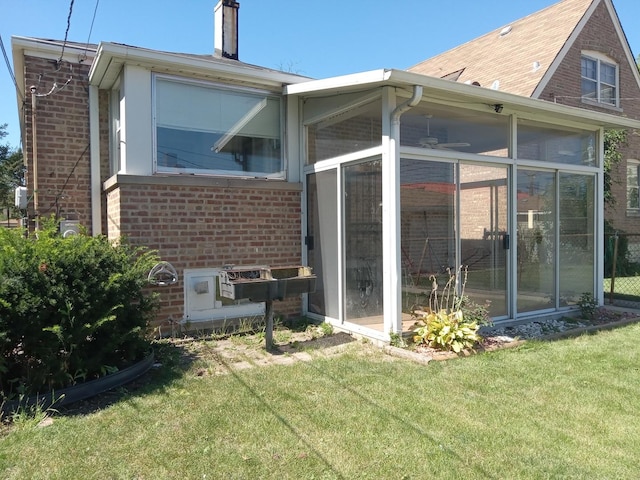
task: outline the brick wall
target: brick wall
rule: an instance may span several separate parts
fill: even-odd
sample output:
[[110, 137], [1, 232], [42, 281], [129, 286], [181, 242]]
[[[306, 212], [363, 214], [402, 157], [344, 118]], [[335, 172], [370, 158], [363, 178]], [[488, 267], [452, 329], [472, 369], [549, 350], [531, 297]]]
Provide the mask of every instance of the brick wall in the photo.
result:
[[[540, 96], [541, 99], [615, 115], [621, 115], [640, 120], [640, 90], [632, 70], [633, 66], [629, 65], [611, 19], [603, 2], [601, 2], [571, 48]], [[606, 55], [617, 62], [619, 66], [619, 96], [621, 100], [621, 109], [595, 105], [581, 101], [581, 53], [585, 50], [596, 51]], [[631, 232], [640, 232], [640, 217], [628, 216], [626, 210], [626, 159], [640, 159], [640, 136], [629, 134], [629, 143], [622, 151], [623, 161], [612, 173], [612, 193], [616, 200], [616, 206], [606, 208], [605, 218], [613, 223], [616, 228]]]
[[[121, 234], [129, 238], [132, 243], [157, 249], [162, 259], [175, 265], [180, 282], [170, 287], [158, 287], [162, 306], [157, 319], [159, 325], [165, 323], [170, 319], [179, 320], [184, 316], [183, 273], [185, 269], [220, 267], [225, 264], [246, 265], [264, 264], [274, 266], [301, 264], [301, 185], [282, 182], [232, 180], [228, 179], [167, 177], [128, 177], [124, 176], [107, 192], [108, 230], [111, 239]], [[287, 316], [299, 314], [301, 306], [300, 297], [274, 303], [276, 312]]]
[[[36, 103], [36, 132], [39, 210], [40, 215], [47, 216], [54, 214], [64, 218], [77, 219], [91, 231], [89, 119], [88, 71], [90, 65], [62, 62], [58, 70], [54, 61], [25, 55], [25, 89], [26, 95], [24, 152], [27, 163], [27, 184], [29, 196], [33, 195], [34, 185], [34, 144], [30, 87], [36, 85], [38, 97]], [[61, 87], [70, 77], [71, 81], [63, 88], [52, 90], [54, 83]], [[30, 203], [30, 213], [33, 214], [33, 203]]]

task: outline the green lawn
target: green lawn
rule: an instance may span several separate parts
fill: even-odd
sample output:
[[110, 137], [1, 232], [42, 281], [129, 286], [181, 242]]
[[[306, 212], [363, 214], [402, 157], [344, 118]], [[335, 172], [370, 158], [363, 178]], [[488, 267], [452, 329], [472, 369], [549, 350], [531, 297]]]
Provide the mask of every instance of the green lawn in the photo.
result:
[[563, 341], [526, 344], [522, 347], [423, 366], [384, 355], [370, 345], [354, 343], [345, 355], [289, 365], [252, 368], [220, 376], [201, 376], [203, 360], [181, 367], [177, 360], [164, 356], [162, 369], [154, 370], [152, 383], [108, 407], [88, 414], [57, 416], [51, 426], [39, 429], [26, 421], [0, 436], [0, 477], [9, 479], [42, 478], [70, 479], [141, 478], [309, 479], [544, 478], [624, 479], [638, 477], [640, 452], [640, 325], [620, 329]]

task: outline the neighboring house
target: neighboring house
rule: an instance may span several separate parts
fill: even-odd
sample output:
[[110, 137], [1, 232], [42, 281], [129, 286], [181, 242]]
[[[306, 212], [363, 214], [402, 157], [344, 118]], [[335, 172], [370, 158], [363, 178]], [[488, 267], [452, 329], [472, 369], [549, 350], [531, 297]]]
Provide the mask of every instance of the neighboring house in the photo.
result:
[[[276, 304], [283, 315], [303, 314], [333, 323], [336, 327], [384, 340], [410, 322], [411, 306], [428, 301], [432, 278], [465, 263], [470, 268], [466, 293], [479, 302], [490, 299], [495, 321], [513, 321], [560, 313], [574, 307], [581, 292], [593, 292], [602, 302], [602, 133], [604, 128], [640, 128], [640, 122], [598, 111], [593, 112], [403, 71], [379, 70], [318, 81], [239, 62], [234, 23], [221, 20], [226, 11], [237, 20], [237, 3], [225, 0], [216, 7], [216, 52], [213, 56], [170, 53], [112, 43], [92, 45], [19, 37], [12, 38], [14, 64], [19, 84], [24, 86], [25, 102], [19, 93], [31, 218], [53, 214], [115, 240], [125, 234], [132, 242], [153, 248], [177, 269], [178, 283], [157, 288], [163, 304], [156, 323], [162, 328], [257, 315], [264, 311], [264, 304], [220, 297], [217, 276], [224, 265], [310, 265], [318, 277], [316, 292]], [[557, 229], [558, 220], [571, 228]]]
[[[467, 83], [557, 103], [636, 119], [640, 119], [640, 78], [637, 66], [614, 6], [611, 0], [564, 0], [553, 5], [415, 65], [409, 71]], [[640, 235], [640, 136], [631, 129], [627, 135], [628, 145], [622, 149], [622, 161], [612, 173], [612, 192], [616, 204], [606, 209], [606, 218], [616, 229]]]

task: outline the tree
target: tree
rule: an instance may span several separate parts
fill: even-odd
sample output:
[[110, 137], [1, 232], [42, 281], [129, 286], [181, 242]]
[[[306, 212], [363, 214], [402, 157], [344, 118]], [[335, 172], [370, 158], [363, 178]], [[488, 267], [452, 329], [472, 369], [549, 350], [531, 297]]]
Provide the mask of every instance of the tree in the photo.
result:
[[[15, 188], [24, 184], [24, 177], [25, 171], [23, 163], [23, 155], [20, 149], [12, 149], [9, 144], [0, 144], [0, 207], [4, 210], [9, 209], [14, 211], [14, 202]], [[0, 140], [7, 136], [6, 127], [7, 129], [7, 123], [0, 126]]]
[[604, 137], [604, 198], [605, 204], [611, 207], [615, 207], [616, 200], [611, 191], [612, 183], [612, 172], [622, 160], [622, 156], [620, 149], [627, 144], [627, 134], [626, 130], [606, 130]]

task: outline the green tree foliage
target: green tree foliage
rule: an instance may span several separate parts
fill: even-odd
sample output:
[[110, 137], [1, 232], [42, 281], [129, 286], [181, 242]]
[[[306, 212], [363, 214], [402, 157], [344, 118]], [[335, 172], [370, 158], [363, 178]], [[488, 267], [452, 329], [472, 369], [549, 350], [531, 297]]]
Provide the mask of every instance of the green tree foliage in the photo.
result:
[[621, 148], [627, 145], [627, 134], [626, 130], [606, 130], [604, 137], [604, 201], [607, 206], [614, 207], [617, 202], [613, 195], [611, 189], [613, 181], [619, 181], [612, 179], [612, 173], [616, 168], [622, 159]]
[[[13, 210], [14, 204], [14, 194], [16, 186], [24, 185], [24, 168], [22, 151], [19, 149], [14, 150], [7, 144], [0, 144], [0, 208]], [[7, 136], [6, 129], [8, 125], [4, 124], [0, 126], [0, 141]]]

